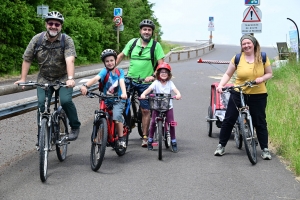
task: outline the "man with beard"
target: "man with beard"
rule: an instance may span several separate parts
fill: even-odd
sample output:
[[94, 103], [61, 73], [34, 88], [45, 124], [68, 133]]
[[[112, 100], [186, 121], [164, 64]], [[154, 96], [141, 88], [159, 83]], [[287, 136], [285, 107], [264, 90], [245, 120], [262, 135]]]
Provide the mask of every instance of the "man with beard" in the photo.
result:
[[[135, 88], [137, 91], [139, 96], [148, 88], [151, 83], [155, 78], [154, 72], [155, 72], [151, 59], [151, 49], [153, 42], [152, 36], [155, 29], [155, 25], [150, 19], [145, 19], [140, 22], [140, 37], [137, 41], [130, 55], [131, 47], [137, 38], [131, 39], [126, 45], [122, 52], [118, 55], [117, 60], [117, 66], [125, 56], [130, 56], [130, 64], [127, 76], [134, 78], [138, 78], [145, 79], [144, 83], [140, 84], [134, 82]], [[143, 138], [142, 147], [147, 147], [147, 140], [148, 132], [150, 121], [150, 106], [147, 100], [141, 98], [140, 103], [142, 111], [142, 116]], [[164, 59], [164, 53], [160, 43], [157, 42], [155, 46], [154, 55], [154, 60], [159, 64], [163, 63]]]
[[[45, 18], [45, 24], [47, 31], [38, 34], [33, 37], [27, 47], [24, 53], [23, 58], [21, 78], [20, 80], [15, 82], [16, 85], [21, 82], [25, 82], [32, 61], [36, 58], [39, 67], [39, 71], [37, 79], [37, 82], [43, 84], [47, 83], [50, 84], [55, 84], [57, 80], [65, 82], [67, 87], [51, 87], [49, 93], [49, 98], [50, 100], [55, 90], [59, 89], [60, 102], [68, 118], [71, 129], [69, 136], [69, 142], [77, 139], [80, 129], [81, 124], [78, 118], [77, 111], [72, 99], [73, 87], [75, 86], [74, 73], [75, 69], [74, 65], [76, 54], [74, 43], [71, 37], [65, 34], [63, 35], [61, 32], [64, 20], [64, 18], [62, 14], [56, 11], [52, 11], [47, 14]], [[45, 110], [44, 102], [45, 100], [45, 91], [41, 88], [37, 86], [38, 108], [38, 125], [40, 120], [39, 114]], [[37, 141], [37, 147], [39, 145]], [[62, 43], [64, 44], [62, 48]]]

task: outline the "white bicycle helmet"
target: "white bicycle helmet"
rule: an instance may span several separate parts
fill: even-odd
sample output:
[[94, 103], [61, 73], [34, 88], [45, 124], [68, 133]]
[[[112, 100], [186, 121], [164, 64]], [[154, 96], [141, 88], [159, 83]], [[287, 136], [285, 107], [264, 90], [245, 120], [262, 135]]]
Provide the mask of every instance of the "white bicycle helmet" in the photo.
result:
[[45, 18], [46, 23], [47, 21], [52, 19], [57, 20], [61, 22], [62, 25], [64, 21], [64, 17], [63, 16], [60, 12], [56, 11], [50, 11], [52, 12], [48, 12]]

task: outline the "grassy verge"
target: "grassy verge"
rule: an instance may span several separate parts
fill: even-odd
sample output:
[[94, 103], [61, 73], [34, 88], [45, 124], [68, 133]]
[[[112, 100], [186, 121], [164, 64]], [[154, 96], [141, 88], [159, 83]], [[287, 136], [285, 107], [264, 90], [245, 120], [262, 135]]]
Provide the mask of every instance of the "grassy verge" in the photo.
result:
[[300, 64], [294, 61], [289, 63], [285, 66], [273, 70], [273, 78], [269, 80], [267, 85], [268, 93], [267, 118], [269, 134], [271, 145], [275, 150], [277, 155], [282, 156], [287, 162], [290, 169], [295, 172], [296, 176], [300, 176], [300, 114], [299, 116], [300, 109], [300, 97], [299, 93], [300, 89]]

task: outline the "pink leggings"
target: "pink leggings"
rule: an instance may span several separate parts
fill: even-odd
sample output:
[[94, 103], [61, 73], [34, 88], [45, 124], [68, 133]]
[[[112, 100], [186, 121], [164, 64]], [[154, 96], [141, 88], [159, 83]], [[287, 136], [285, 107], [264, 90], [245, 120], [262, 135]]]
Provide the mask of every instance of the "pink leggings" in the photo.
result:
[[[152, 117], [151, 121], [149, 134], [149, 138], [153, 138], [153, 137], [155, 130], [155, 119], [159, 114], [159, 112], [155, 110], [153, 110], [152, 113]], [[173, 108], [169, 109], [171, 110], [166, 111], [166, 119], [167, 123], [172, 123], [170, 122], [175, 120], [174, 119]], [[170, 126], [170, 130], [171, 140], [176, 139], [175, 134], [175, 128], [174, 126]]]

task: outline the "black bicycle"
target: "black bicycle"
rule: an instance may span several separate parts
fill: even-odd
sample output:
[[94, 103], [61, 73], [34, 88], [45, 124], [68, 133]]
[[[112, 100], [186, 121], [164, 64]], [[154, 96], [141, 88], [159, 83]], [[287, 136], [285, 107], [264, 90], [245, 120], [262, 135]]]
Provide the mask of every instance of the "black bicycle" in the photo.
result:
[[50, 104], [48, 104], [48, 95], [50, 87], [57, 86], [62, 87], [66, 87], [65, 83], [59, 82], [58, 80], [56, 84], [40, 84], [36, 82], [30, 81], [23, 83], [18, 83], [19, 86], [37, 86], [43, 88], [45, 91], [45, 112], [40, 112], [39, 133], [39, 147], [37, 148], [39, 151], [39, 160], [40, 178], [42, 182], [45, 182], [47, 178], [48, 164], [48, 156], [49, 152], [53, 150], [53, 146], [55, 145], [56, 153], [59, 161], [63, 161], [66, 159], [68, 142], [68, 120], [64, 110], [63, 110], [61, 105], [59, 105], [59, 94], [58, 90], [55, 90], [54, 108], [52, 113], [50, 109]]
[[143, 137], [142, 118], [142, 113], [139, 101], [139, 97], [137, 91], [135, 91], [135, 87], [133, 83], [133, 82], [141, 84], [145, 79], [138, 78], [134, 78], [127, 76], [125, 78], [126, 89], [127, 93], [127, 97], [128, 97], [126, 101], [124, 113], [125, 121], [128, 127], [130, 133], [131, 132], [133, 128], [137, 126], [138, 128], [138, 132], [141, 137]]
[[[255, 81], [246, 81], [244, 84], [235, 86], [225, 87], [221, 89], [224, 91], [232, 91], [235, 89], [237, 89], [240, 95], [241, 105], [241, 106], [242, 107], [238, 108], [239, 113], [238, 122], [236, 124], [237, 127], [235, 127], [237, 131], [240, 130], [244, 142], [247, 155], [250, 161], [253, 165], [257, 163], [257, 154], [256, 147], [258, 142], [255, 134], [252, 122], [252, 118], [250, 114], [249, 108], [246, 104], [244, 99], [243, 90], [244, 87], [254, 87], [256, 83]], [[237, 147], [238, 146], [242, 147], [241, 146], [240, 142], [237, 142], [238, 141], [236, 138]], [[239, 138], [240, 140], [240, 136], [236, 136]]]

